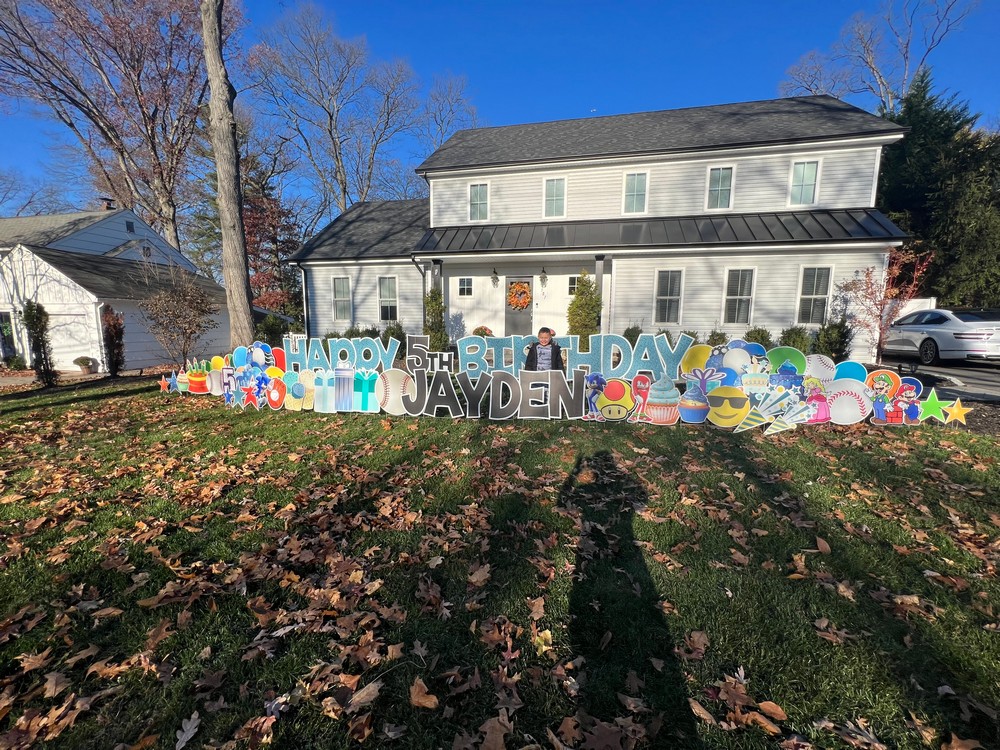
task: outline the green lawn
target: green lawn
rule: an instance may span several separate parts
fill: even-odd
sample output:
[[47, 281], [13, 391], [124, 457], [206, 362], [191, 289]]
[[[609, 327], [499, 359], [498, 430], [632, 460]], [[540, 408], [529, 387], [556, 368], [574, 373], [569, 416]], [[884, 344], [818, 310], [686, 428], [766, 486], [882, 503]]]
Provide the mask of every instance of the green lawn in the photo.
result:
[[947, 425], [894, 430], [865, 427], [803, 429], [771, 437], [715, 429], [569, 423], [485, 422], [231, 411], [215, 399], [166, 397], [148, 380], [0, 397], [0, 748], [40, 745], [71, 748], [158, 747], [279, 747], [520, 748], [525, 746], [590, 748], [665, 747], [743, 748], [938, 747], [956, 737], [1000, 748], [996, 711], [1000, 704], [1000, 502], [1000, 441]]

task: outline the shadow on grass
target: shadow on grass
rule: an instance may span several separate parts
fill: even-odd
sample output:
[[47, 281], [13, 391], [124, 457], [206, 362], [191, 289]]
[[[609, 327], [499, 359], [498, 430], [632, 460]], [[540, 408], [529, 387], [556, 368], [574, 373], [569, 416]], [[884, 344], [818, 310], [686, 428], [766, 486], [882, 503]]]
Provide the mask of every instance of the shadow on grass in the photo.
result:
[[[570, 639], [574, 654], [583, 658], [579, 707], [592, 717], [608, 723], [628, 714], [629, 697], [641, 700], [632, 704], [633, 721], [645, 721], [662, 713], [662, 726], [651, 744], [660, 747], [701, 747], [681, 668], [673, 652], [673, 640], [659, 608], [656, 588], [633, 534], [635, 508], [645, 506], [649, 498], [637, 480], [619, 466], [609, 452], [602, 451], [588, 457], [580, 456], [561, 493], [561, 505], [577, 516], [580, 535], [570, 603]], [[618, 725], [629, 731], [628, 720], [618, 719]]]
[[0, 415], [37, 410], [35, 409], [77, 405], [137, 394], [144, 385], [151, 389], [157, 386], [157, 381], [150, 376], [126, 376], [113, 379], [107, 378], [45, 388], [39, 388], [0, 396]]

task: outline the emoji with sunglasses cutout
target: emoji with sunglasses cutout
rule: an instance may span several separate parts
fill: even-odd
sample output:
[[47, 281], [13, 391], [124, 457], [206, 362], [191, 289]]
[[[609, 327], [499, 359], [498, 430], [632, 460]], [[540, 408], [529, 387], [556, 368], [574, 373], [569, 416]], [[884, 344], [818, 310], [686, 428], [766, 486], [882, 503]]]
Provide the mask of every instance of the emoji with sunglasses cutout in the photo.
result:
[[732, 386], [719, 386], [709, 391], [707, 396], [710, 408], [707, 420], [720, 427], [735, 427], [747, 416], [751, 407], [748, 396], [739, 388]]

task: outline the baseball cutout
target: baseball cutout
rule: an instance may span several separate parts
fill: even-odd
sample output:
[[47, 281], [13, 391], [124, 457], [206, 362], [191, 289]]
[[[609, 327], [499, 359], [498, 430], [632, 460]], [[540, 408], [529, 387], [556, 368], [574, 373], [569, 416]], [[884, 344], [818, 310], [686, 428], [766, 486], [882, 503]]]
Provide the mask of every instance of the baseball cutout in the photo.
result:
[[804, 374], [805, 377], [814, 377], [824, 383], [836, 379], [836, 366], [832, 359], [824, 355], [813, 354], [806, 357], [806, 366]]
[[406, 412], [403, 403], [404, 394], [412, 398], [416, 395], [416, 385], [409, 373], [400, 369], [388, 369], [380, 374], [375, 385], [375, 397], [382, 411], [394, 416], [404, 416]]
[[831, 382], [827, 389], [831, 423], [842, 425], [849, 425], [861, 422], [871, 414], [873, 409], [872, 401], [866, 390], [865, 384], [859, 381], [851, 379], [838, 379]]

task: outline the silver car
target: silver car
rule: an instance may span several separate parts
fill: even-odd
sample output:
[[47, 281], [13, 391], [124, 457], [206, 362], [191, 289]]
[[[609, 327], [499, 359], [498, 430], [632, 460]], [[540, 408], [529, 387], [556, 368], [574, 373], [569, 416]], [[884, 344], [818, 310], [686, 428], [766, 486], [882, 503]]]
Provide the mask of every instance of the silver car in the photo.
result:
[[893, 354], [915, 356], [925, 365], [930, 365], [941, 359], [969, 359], [1000, 360], [1000, 310], [931, 309], [911, 313], [893, 322], [887, 332], [884, 352]]

